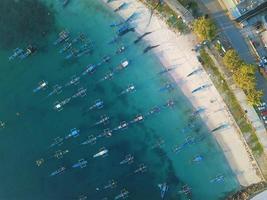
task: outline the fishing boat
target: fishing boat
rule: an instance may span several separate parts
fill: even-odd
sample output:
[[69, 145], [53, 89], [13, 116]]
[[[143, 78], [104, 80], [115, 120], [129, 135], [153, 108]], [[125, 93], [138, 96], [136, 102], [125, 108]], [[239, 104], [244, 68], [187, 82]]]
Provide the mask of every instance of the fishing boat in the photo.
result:
[[63, 140], [65, 140], [61, 137], [57, 137], [53, 140], [55, 141], [48, 147], [51, 148], [55, 146], [61, 146], [63, 144]]
[[69, 42], [69, 43], [64, 44], [63, 49], [62, 47], [59, 51], [59, 53], [63, 53], [69, 49], [70, 49], [72, 45], [73, 44]]
[[119, 126], [113, 129], [113, 131], [123, 130], [127, 128], [128, 128], [128, 123], [126, 121], [122, 121]]
[[35, 162], [38, 167], [39, 167], [44, 163], [44, 159], [42, 158], [35, 161]]
[[53, 88], [53, 90], [47, 95], [48, 97], [53, 95], [56, 94], [60, 94], [62, 91], [62, 86], [58, 85], [54, 85]]
[[127, 68], [129, 64], [129, 61], [127, 60], [123, 60], [125, 61], [121, 61], [120, 65], [118, 67], [119, 70]]
[[202, 161], [203, 161], [204, 157], [200, 155], [196, 155], [192, 160], [193, 163], [198, 163]]
[[200, 91], [209, 87], [211, 85], [208, 84], [204, 84], [206, 85], [203, 85], [191, 91], [193, 92], [190, 93], [194, 93]]
[[170, 99], [170, 100], [167, 101], [165, 105], [164, 103], [164, 107], [169, 108], [173, 108], [175, 104], [175, 101]]
[[64, 155], [70, 152], [69, 151], [68, 149], [64, 150], [63, 151], [61, 150], [57, 150], [53, 156], [54, 157], [58, 159], [64, 158], [63, 157]]
[[135, 90], [135, 86], [132, 84], [130, 84], [127, 88], [120, 93], [120, 95], [123, 95], [128, 93], [136, 91]]
[[191, 196], [191, 189], [192, 191], [191, 187], [190, 187], [186, 184], [182, 186], [182, 190], [179, 191], [180, 194], [185, 194], [187, 196]]
[[115, 196], [114, 200], [123, 199], [127, 198], [129, 194], [129, 192], [127, 190], [123, 189], [119, 195]]
[[38, 86], [39, 87], [37, 87], [34, 89], [33, 90], [34, 93], [40, 91], [42, 89], [46, 88], [48, 84], [48, 82], [43, 80], [43, 81], [40, 82]]
[[70, 102], [72, 98], [67, 98], [62, 101], [61, 102], [57, 101], [55, 102], [53, 107], [54, 109], [54, 110], [58, 111], [62, 111], [63, 110], [63, 106], [64, 106]]
[[69, 51], [69, 52], [65, 57], [66, 60], [68, 60], [74, 57], [78, 52], [79, 51], [75, 48], [71, 48]]
[[149, 116], [152, 115], [159, 113], [161, 110], [162, 109], [158, 106], [156, 106], [154, 107], [148, 111], [147, 115]]
[[147, 169], [147, 168], [144, 164], [140, 164], [136, 170], [134, 170], [134, 172], [135, 174], [140, 173], [144, 173]]
[[19, 56], [23, 53], [23, 49], [19, 48], [17, 48], [13, 50], [13, 54], [10, 56], [9, 56], [8, 60], [9, 58], [9, 61], [13, 60]]
[[86, 37], [84, 33], [81, 33], [70, 42], [73, 44], [77, 43], [79, 41], [85, 41], [86, 39]]
[[57, 45], [69, 39], [69, 32], [66, 30], [61, 31], [58, 35], [58, 37], [57, 40], [52, 44]]
[[174, 89], [174, 83], [166, 83], [163, 87], [158, 90], [161, 92], [166, 91], [170, 91]]
[[129, 122], [131, 123], [135, 123], [143, 121], [144, 119], [143, 115], [139, 114], [131, 121]]
[[111, 137], [112, 135], [112, 133], [113, 131], [109, 129], [104, 129], [103, 133], [100, 135], [98, 136], [100, 137], [104, 136], [107, 137]]
[[81, 159], [79, 160], [78, 161], [78, 162], [72, 165], [72, 168], [83, 168], [87, 166], [87, 161], [85, 159]]
[[82, 87], [78, 89], [78, 92], [73, 95], [72, 98], [82, 97], [86, 96], [86, 93], [87, 89]]
[[79, 130], [75, 128], [71, 129], [69, 134], [64, 138], [67, 139], [74, 137], [74, 138], [79, 136], [80, 130]]
[[206, 109], [202, 107], [199, 108], [197, 108], [194, 112], [193, 111], [191, 115], [194, 116], [198, 115], [204, 112]]
[[99, 152], [93, 155], [93, 158], [102, 157], [103, 157], [107, 156], [108, 152], [108, 150], [103, 147], [104, 148], [101, 148]]
[[195, 70], [188, 74], [187, 77], [189, 77], [198, 73], [202, 71], [202, 68], [199, 68]]
[[210, 180], [210, 183], [220, 183], [224, 182], [224, 176], [220, 174]]
[[98, 138], [93, 135], [88, 136], [88, 139], [80, 144], [83, 145], [92, 144], [92, 145], [96, 143], [97, 139]]
[[127, 154], [129, 155], [126, 155], [124, 159], [120, 162], [120, 165], [129, 164], [133, 163], [134, 159], [134, 156], [130, 155], [132, 154]]
[[163, 184], [158, 184], [158, 186], [160, 190], [161, 199], [164, 199], [165, 195], [169, 188], [167, 184], [165, 183], [161, 183]]
[[62, 166], [62, 167], [59, 168], [55, 171], [50, 174], [50, 176], [54, 176], [62, 174], [65, 170], [66, 168]]
[[111, 71], [106, 74], [105, 75], [102, 79], [99, 80], [99, 82], [101, 82], [107, 80], [111, 80], [113, 78], [114, 72]]
[[34, 53], [36, 52], [37, 48], [31, 45], [30, 45], [26, 48], [25, 52], [24, 50], [23, 53], [17, 56], [21, 59], [24, 59], [28, 57]]
[[97, 125], [104, 124], [108, 123], [109, 119], [109, 117], [105, 115], [102, 115], [100, 120], [94, 124]]
[[125, 46], [121, 46], [116, 50], [116, 54], [120, 54], [124, 52], [126, 49], [126, 47]]
[[70, 85], [75, 85], [79, 84], [80, 78], [81, 77], [75, 75], [73, 76], [72, 76], [70, 81], [67, 83], [66, 83], [65, 87], [72, 86]]
[[76, 200], [85, 200], [89, 197], [86, 195], [79, 195], [78, 199]]
[[100, 66], [104, 63], [106, 63], [110, 61], [111, 59], [111, 57], [107, 55], [108, 56], [104, 56], [101, 61], [96, 65], [99, 66]]
[[157, 139], [156, 143], [152, 145], [152, 147], [150, 148], [154, 149], [158, 148], [162, 148], [165, 143], [165, 142], [162, 138], [158, 138], [160, 139]]
[[123, 2], [122, 4], [117, 7], [114, 11], [115, 12], [117, 12], [121, 10], [127, 6], [127, 3]]
[[104, 102], [102, 100], [98, 99], [97, 99], [93, 105], [89, 107], [89, 110], [98, 109], [102, 109], [104, 106]]
[[117, 183], [112, 179], [113, 180], [109, 180], [107, 185], [104, 185], [103, 189], [106, 189], [104, 190], [108, 189], [112, 189], [116, 187], [117, 185]]

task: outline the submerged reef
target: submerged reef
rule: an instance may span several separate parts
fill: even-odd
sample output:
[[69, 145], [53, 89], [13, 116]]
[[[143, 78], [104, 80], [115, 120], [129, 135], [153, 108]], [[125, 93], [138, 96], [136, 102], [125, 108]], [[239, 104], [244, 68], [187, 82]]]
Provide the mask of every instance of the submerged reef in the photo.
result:
[[53, 29], [54, 23], [54, 18], [53, 14], [45, 4], [38, 0], [1, 0], [0, 13], [1, 13], [0, 22], [0, 48], [7, 49], [13, 48], [20, 44], [35, 43], [42, 38], [49, 32]]

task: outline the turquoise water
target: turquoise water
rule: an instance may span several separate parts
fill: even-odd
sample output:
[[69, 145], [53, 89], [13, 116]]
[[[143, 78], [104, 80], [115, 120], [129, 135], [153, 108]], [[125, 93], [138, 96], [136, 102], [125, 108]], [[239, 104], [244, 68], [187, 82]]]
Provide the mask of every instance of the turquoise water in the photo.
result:
[[[116, 44], [107, 44], [115, 35], [116, 29], [109, 27], [110, 23], [121, 20], [99, 0], [72, 1], [64, 10], [58, 0], [44, 0], [42, 5], [46, 5], [50, 12], [49, 16], [53, 16], [49, 22], [53, 21], [50, 28], [44, 27], [46, 32], [41, 39], [33, 36], [32, 39], [39, 49], [36, 54], [24, 60], [7, 61], [12, 49], [5, 46], [0, 53], [1, 66], [0, 83], [0, 120], [6, 123], [5, 127], [0, 129], [0, 176], [1, 180], [0, 193], [0, 199], [9, 200], [45, 200], [49, 199], [56, 200], [78, 199], [80, 195], [85, 195], [90, 199], [113, 199], [123, 189], [129, 191], [128, 199], [138, 200], [161, 199], [158, 184], [166, 182], [169, 186], [169, 190], [166, 194], [165, 199], [188, 199], [185, 195], [178, 192], [187, 183], [192, 189], [192, 199], [201, 200], [212, 199], [224, 199], [228, 193], [235, 191], [239, 186], [235, 176], [229, 167], [224, 156], [219, 147], [200, 119], [191, 119], [193, 108], [177, 87], [171, 91], [159, 92], [160, 87], [172, 80], [166, 74], [160, 75], [156, 74], [162, 70], [162, 66], [152, 53], [142, 54], [146, 44], [142, 42], [132, 45], [137, 36], [132, 32], [126, 35]], [[60, 47], [53, 46], [57, 33], [64, 29], [68, 29], [73, 37], [83, 31], [94, 43], [94, 50], [92, 55], [87, 55], [78, 59], [66, 60], [59, 52]], [[80, 145], [90, 135], [98, 136], [106, 128], [114, 128], [122, 121], [130, 121], [139, 113], [145, 114], [154, 106], [165, 104], [170, 98], [176, 101], [174, 108], [163, 108], [160, 113], [148, 117], [142, 122], [131, 125], [125, 130], [116, 132], [110, 137], [97, 138], [96, 144]], [[93, 75], [82, 76], [78, 85], [64, 87], [61, 93], [47, 97], [55, 84], [65, 85], [73, 75], [81, 76], [87, 65], [99, 63], [104, 55], [112, 55], [111, 61], [100, 66]], [[87, 88], [87, 95], [82, 98], [75, 98], [59, 112], [53, 110], [53, 104], [73, 95], [79, 87]], [[111, 69], [118, 65], [124, 58], [131, 61], [129, 67], [115, 74], [112, 80], [98, 82]], [[175, 146], [183, 143], [188, 136], [197, 137], [202, 135], [206, 136], [204, 140], [196, 144], [189, 145], [180, 152], [176, 154], [172, 151]], [[65, 140], [61, 146], [49, 147], [53, 142], [54, 138], [66, 136], [72, 128], [80, 129], [80, 136]], [[102, 99], [105, 105], [103, 109], [88, 112], [84, 112], [97, 99]], [[49, 81], [49, 87], [36, 93], [31, 92], [41, 80]], [[87, 167], [80, 169], [70, 167], [82, 157], [88, 161]], [[91, 126], [99, 120], [101, 115], [108, 115], [110, 119], [107, 125]], [[136, 91], [119, 97], [120, 92], [132, 83], [136, 86]], [[93, 159], [93, 155], [103, 147], [109, 150], [108, 156]], [[124, 159], [127, 154], [133, 154], [134, 162], [128, 165], [119, 165], [120, 161]], [[222, 173], [226, 180], [222, 183], [210, 183], [210, 179]], [[60, 149], [70, 151], [60, 159], [52, 158], [53, 154]], [[66, 167], [65, 172], [58, 176], [49, 177], [50, 173], [62, 166]], [[114, 51], [123, 44], [129, 47], [123, 54], [114, 56]], [[191, 162], [194, 156], [199, 154], [204, 156], [204, 161], [196, 165]], [[133, 173], [142, 162], [148, 168], [142, 173]], [[108, 189], [103, 188], [112, 179], [117, 182], [116, 187]], [[40, 167], [36, 166], [35, 160], [44, 158], [44, 162]], [[28, 38], [16, 45], [25, 46]], [[156, 145], [160, 141], [165, 141], [160, 145]]]

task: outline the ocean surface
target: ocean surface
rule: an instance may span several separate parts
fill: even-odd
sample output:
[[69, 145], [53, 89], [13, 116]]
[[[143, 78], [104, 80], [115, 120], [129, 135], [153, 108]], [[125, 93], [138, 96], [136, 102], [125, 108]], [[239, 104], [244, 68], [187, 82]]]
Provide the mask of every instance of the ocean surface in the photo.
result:
[[[212, 200], [223, 199], [230, 193], [235, 191], [240, 187], [220, 148], [198, 116], [192, 117], [194, 110], [177, 85], [172, 85], [172, 90], [160, 89], [167, 83], [173, 83], [167, 73], [160, 73], [163, 67], [152, 52], [142, 53], [147, 46], [142, 40], [137, 45], [132, 42], [138, 37], [133, 31], [119, 38], [118, 42], [109, 44], [119, 28], [109, 27], [114, 22], [118, 22], [122, 19], [99, 0], [89, 0], [71, 1], [64, 9], [61, 1], [49, 0], [38, 1], [34, 0], [17, 1], [3, 0], [1, 14], [0, 27], [0, 70], [0, 119], [3, 123], [0, 129], [0, 200], [69, 200], [86, 198], [92, 200], [114, 199], [123, 191], [128, 191], [128, 199], [137, 200], [154, 200], [161, 199], [159, 184], [166, 183], [169, 187], [163, 199], [188, 199], [189, 195], [179, 192], [186, 183], [192, 190], [191, 199], [202, 200]], [[64, 59], [70, 51], [58, 53], [64, 44], [52, 45], [62, 30], [69, 30], [72, 39], [83, 33], [93, 44], [93, 52], [77, 58]], [[17, 58], [9, 62], [8, 58], [15, 47], [26, 48], [29, 43], [37, 46], [37, 52], [22, 60]], [[115, 129], [122, 121], [131, 122], [140, 113], [146, 118], [140, 122], [128, 124], [128, 129], [113, 131], [111, 135], [103, 135], [103, 129]], [[71, 97], [70, 101], [58, 112], [53, 108], [55, 103]], [[104, 101], [104, 107], [100, 109], [88, 110], [98, 98]], [[82, 75], [88, 65], [100, 63], [93, 73]], [[71, 167], [80, 159], [84, 159], [88, 162], [85, 168], [75, 168]], [[43, 79], [48, 82], [48, 87], [33, 93], [33, 91]], [[80, 131], [78, 137], [65, 138], [74, 127]], [[224, 182], [211, 184], [210, 180], [219, 175], [224, 175]], [[108, 154], [102, 157], [92, 158], [102, 148], [108, 149]], [[103, 115], [110, 116], [106, 124], [94, 125]], [[133, 157], [133, 162], [128, 164], [119, 164], [130, 153]], [[126, 94], [120, 94], [132, 83], [137, 90]], [[129, 60], [129, 67], [121, 70], [117, 67], [125, 59]], [[80, 88], [86, 89], [86, 96], [72, 97]], [[73, 76], [80, 77], [78, 84], [66, 86]], [[60, 175], [50, 176], [50, 174], [62, 166], [66, 168]], [[100, 81], [108, 72], [114, 72], [112, 80]], [[152, 115], [147, 115], [154, 106], [159, 106], [161, 111]], [[63, 86], [61, 92], [51, 94], [55, 85]], [[203, 156], [204, 160], [198, 163], [192, 161], [197, 154]], [[128, 48], [122, 54], [116, 54], [116, 50], [123, 45]], [[80, 145], [89, 137], [97, 140], [86, 145]], [[57, 158], [54, 153], [59, 150], [66, 152], [61, 158]], [[176, 103], [172, 108], [164, 106], [169, 99]], [[108, 63], [101, 63], [102, 58], [107, 55], [112, 58]], [[77, 41], [74, 48], [79, 49], [85, 42]], [[176, 153], [172, 150], [177, 146], [183, 146], [182, 150]], [[54, 143], [57, 137], [63, 138], [63, 142], [59, 144]], [[40, 159], [41, 163], [38, 167], [35, 161]]]

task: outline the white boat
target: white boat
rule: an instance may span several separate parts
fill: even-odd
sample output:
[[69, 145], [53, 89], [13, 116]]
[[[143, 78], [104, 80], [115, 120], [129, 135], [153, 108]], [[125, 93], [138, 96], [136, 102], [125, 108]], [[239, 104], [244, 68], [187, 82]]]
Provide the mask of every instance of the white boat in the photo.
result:
[[93, 158], [102, 157], [106, 156], [108, 152], [108, 150], [104, 148], [101, 148], [99, 152], [94, 155], [93, 154]]

